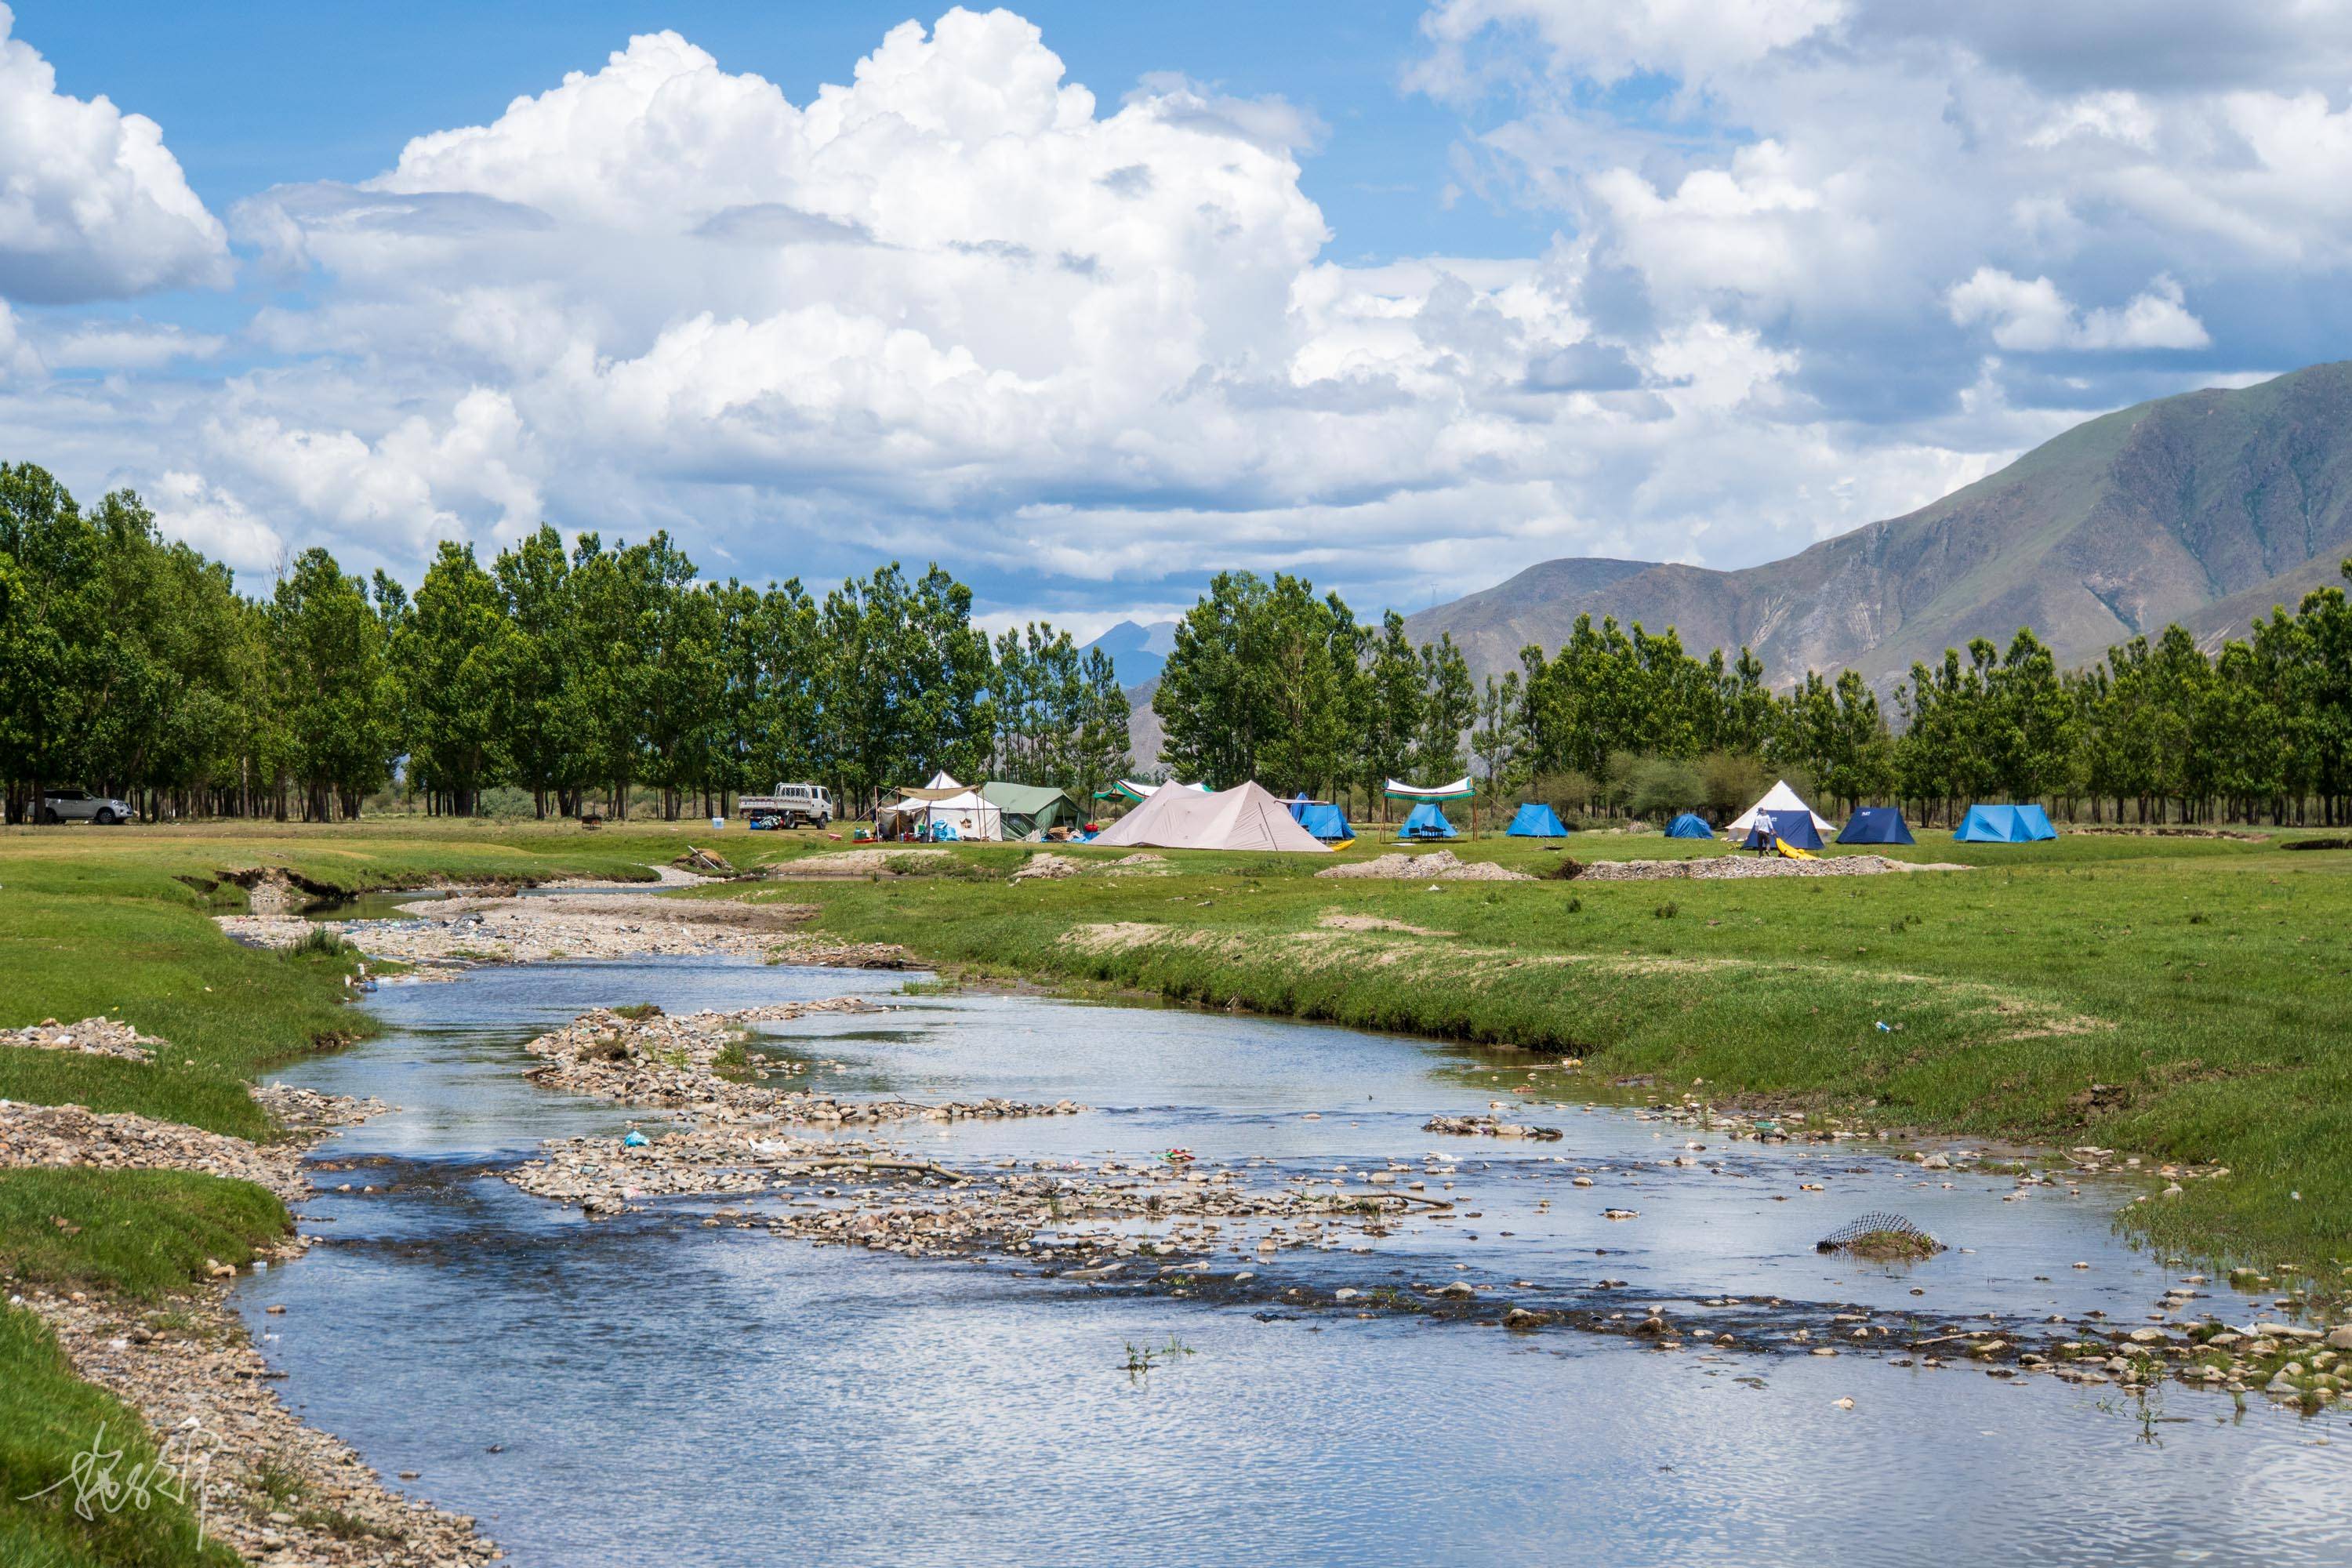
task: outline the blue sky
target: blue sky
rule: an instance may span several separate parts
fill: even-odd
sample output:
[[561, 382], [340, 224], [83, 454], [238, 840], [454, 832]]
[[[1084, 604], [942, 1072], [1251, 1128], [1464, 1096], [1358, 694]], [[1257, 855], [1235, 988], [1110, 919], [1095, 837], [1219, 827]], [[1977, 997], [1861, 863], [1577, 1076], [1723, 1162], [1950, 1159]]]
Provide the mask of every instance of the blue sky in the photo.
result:
[[2092, 413], [2200, 384], [2239, 384], [2352, 351], [2352, 18], [2278, 0], [2219, 10], [2173, 0], [2068, 5], [1993, 0], [1944, 15], [1887, 0], [1390, 0], [1275, 6], [1034, 4], [989, 14], [832, 5], [62, 5], [1, 6], [0, 449], [51, 465], [79, 490], [136, 487], [169, 531], [232, 563], [250, 586], [309, 544], [412, 578], [445, 536], [492, 552], [540, 521], [632, 537], [666, 527], [713, 574], [832, 580], [892, 558], [938, 561], [974, 584], [992, 619], [1046, 615], [1083, 630], [1181, 609], [1220, 568], [1300, 571], [1367, 609], [1421, 606], [1560, 554], [1748, 564], [1934, 499]]

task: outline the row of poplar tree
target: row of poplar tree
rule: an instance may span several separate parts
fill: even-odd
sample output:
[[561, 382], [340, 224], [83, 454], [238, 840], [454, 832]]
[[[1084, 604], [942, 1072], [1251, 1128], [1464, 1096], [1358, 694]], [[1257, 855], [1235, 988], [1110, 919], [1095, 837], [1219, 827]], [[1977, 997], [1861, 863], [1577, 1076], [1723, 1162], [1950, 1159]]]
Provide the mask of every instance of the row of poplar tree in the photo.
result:
[[[521, 790], [541, 813], [614, 807], [649, 792], [670, 816], [790, 779], [824, 783], [849, 811], [937, 770], [1069, 787], [1083, 799], [1131, 770], [1128, 705], [1108, 657], [1040, 624], [991, 637], [971, 621], [971, 593], [935, 566], [914, 577], [892, 564], [814, 598], [800, 585], [706, 582], [665, 535], [626, 545], [542, 528], [482, 564], [469, 547], [445, 542], [414, 595], [381, 573], [364, 583], [316, 548], [293, 560], [265, 597], [241, 596], [227, 568], [163, 537], [134, 494], [116, 491], [85, 510], [48, 473], [0, 465], [0, 785], [17, 821], [47, 786], [78, 785], [132, 795], [144, 815], [350, 816], [396, 775], [431, 809], [466, 815], [494, 787]], [[2209, 652], [2177, 626], [2068, 671], [2029, 629], [1916, 665], [1885, 704], [1854, 670], [1774, 689], [1752, 654], [1691, 656], [1675, 635], [1580, 619], [1559, 649], [1526, 648], [1519, 668], [1477, 682], [1451, 638], [1416, 646], [1393, 612], [1372, 624], [1300, 578], [1223, 574], [1181, 622], [1155, 697], [1168, 774], [1224, 786], [1245, 779], [1369, 808], [1387, 778], [1434, 785], [1472, 772], [1490, 795], [1646, 812], [1734, 805], [1777, 772], [1838, 805], [1895, 799], [1930, 821], [1976, 799], [2043, 800], [2068, 816], [2344, 822], [2352, 817], [2352, 611], [2342, 588], [2322, 587]]]
[[938, 770], [1094, 790], [1130, 770], [1128, 703], [1108, 658], [1043, 625], [991, 637], [971, 621], [971, 593], [936, 567], [912, 577], [893, 563], [815, 598], [799, 585], [705, 582], [667, 536], [615, 546], [544, 527], [482, 564], [469, 547], [445, 542], [413, 595], [381, 572], [365, 583], [316, 548], [289, 563], [266, 597], [241, 596], [227, 568], [160, 535], [151, 513], [128, 491], [84, 509], [45, 470], [0, 466], [0, 773], [11, 820], [23, 820], [45, 789], [68, 784], [131, 796], [142, 814], [348, 817], [396, 776], [429, 809], [467, 815], [501, 785], [527, 793], [541, 814], [611, 810], [649, 792], [667, 816], [789, 780], [827, 783], [844, 805], [861, 810], [882, 790]]
[[1801, 782], [1822, 805], [1899, 801], [1923, 822], [1947, 818], [1974, 800], [2044, 801], [2066, 817], [2142, 821], [2352, 821], [2352, 610], [2341, 587], [2322, 587], [2208, 653], [2179, 625], [2115, 647], [2097, 664], [2065, 671], [2030, 628], [2002, 646], [1982, 637], [1914, 668], [1885, 704], [1858, 672], [1811, 673], [1777, 692], [1753, 653], [1690, 655], [1675, 636], [1580, 617], [1559, 649], [1525, 648], [1520, 667], [1476, 685], [1451, 638], [1415, 647], [1393, 612], [1375, 626], [1297, 577], [1223, 574], [1181, 622], [1155, 700], [1175, 774], [1225, 784], [1243, 777], [1370, 809], [1387, 778], [1433, 785], [1472, 771], [1495, 802], [1531, 796], [1591, 812], [1738, 809], [1779, 773]]

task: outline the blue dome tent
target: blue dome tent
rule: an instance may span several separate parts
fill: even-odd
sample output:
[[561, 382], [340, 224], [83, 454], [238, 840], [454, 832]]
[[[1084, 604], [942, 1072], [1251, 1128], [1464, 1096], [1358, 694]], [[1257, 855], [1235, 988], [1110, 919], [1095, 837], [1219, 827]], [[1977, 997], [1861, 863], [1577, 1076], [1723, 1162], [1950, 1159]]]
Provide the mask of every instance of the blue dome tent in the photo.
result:
[[1538, 837], [1565, 837], [1569, 832], [1549, 804], [1529, 803], [1519, 805], [1506, 836]]
[[1450, 839], [1457, 837], [1457, 832], [1435, 801], [1425, 801], [1414, 807], [1398, 832], [1400, 840], [1430, 839]]
[[1820, 850], [1823, 843], [1809, 810], [1800, 810], [1761, 814], [1750, 827], [1742, 843], [1743, 847], [1752, 849], [1770, 848], [1775, 838], [1795, 848]]
[[1971, 805], [1960, 826], [1952, 834], [1955, 841], [1980, 843], [2021, 843], [2053, 839], [2058, 836], [2040, 805]]
[[1837, 837], [1837, 842], [1843, 844], [1879, 844], [1909, 845], [1916, 843], [1899, 810], [1892, 807], [1864, 807], [1857, 809]]
[[1672, 838], [1711, 839], [1715, 837], [1713, 831], [1703, 818], [1693, 813], [1685, 812], [1676, 816], [1664, 830], [1664, 836]]
[[1340, 808], [1335, 804], [1311, 801], [1301, 793], [1286, 804], [1293, 817], [1309, 833], [1320, 841], [1330, 842], [1351, 840], [1355, 836]]

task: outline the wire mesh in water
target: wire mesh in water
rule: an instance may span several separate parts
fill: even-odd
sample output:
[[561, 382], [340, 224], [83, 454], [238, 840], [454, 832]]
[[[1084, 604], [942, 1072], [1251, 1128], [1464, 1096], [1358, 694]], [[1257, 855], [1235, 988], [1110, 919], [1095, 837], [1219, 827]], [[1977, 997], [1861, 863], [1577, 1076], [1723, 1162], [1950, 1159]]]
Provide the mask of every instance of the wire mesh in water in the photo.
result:
[[1817, 1252], [1827, 1253], [1843, 1251], [1872, 1258], [1923, 1258], [1943, 1250], [1943, 1245], [1904, 1215], [1878, 1210], [1862, 1215], [1845, 1224], [1817, 1243]]

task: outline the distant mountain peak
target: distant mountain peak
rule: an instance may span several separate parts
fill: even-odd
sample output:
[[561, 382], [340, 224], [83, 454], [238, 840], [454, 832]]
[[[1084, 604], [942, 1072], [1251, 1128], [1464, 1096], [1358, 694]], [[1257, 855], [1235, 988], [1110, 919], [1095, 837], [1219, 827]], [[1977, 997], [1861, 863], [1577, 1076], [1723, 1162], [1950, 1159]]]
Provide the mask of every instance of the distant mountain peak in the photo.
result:
[[1753, 647], [1777, 686], [1852, 667], [1882, 689], [1906, 677], [1910, 665], [1982, 636], [2005, 643], [2021, 626], [2032, 626], [2068, 665], [2096, 659], [2110, 646], [2178, 620], [2204, 640], [2243, 633], [2250, 618], [2332, 581], [2352, 547], [2352, 363], [2317, 365], [2243, 389], [2209, 389], [2150, 402], [2086, 421], [1986, 478], [1910, 514], [1865, 525], [1780, 561], [1735, 572], [1577, 557], [1539, 563], [1493, 587], [1408, 617], [1415, 641], [1450, 632], [1479, 672], [1516, 668], [1523, 646], [1558, 647], [1580, 613], [1678, 633], [1690, 652]]
[[1118, 681], [1125, 687], [1131, 687], [1157, 678], [1173, 647], [1177, 622], [1171, 620], [1143, 624], [1126, 619], [1109, 628], [1084, 647], [1087, 649], [1099, 648], [1111, 657]]

